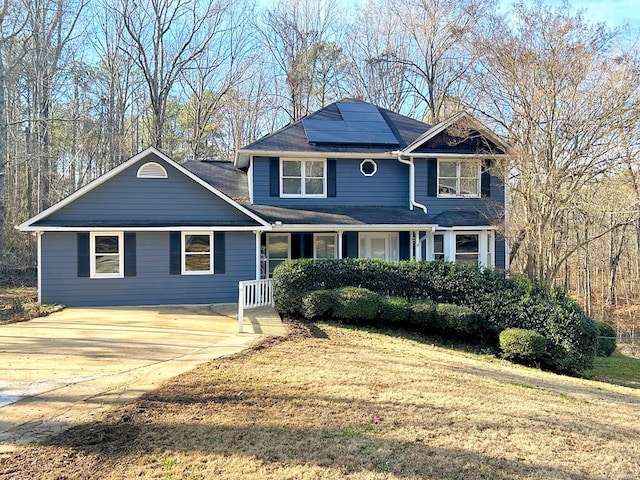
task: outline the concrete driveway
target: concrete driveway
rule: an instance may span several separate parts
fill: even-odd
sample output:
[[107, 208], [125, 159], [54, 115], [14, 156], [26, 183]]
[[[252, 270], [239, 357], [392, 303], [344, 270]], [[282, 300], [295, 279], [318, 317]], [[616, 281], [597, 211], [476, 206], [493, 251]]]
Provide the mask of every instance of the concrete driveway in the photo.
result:
[[87, 422], [109, 407], [131, 401], [145, 392], [156, 388], [169, 379], [212, 359], [238, 352], [248, 347], [264, 334], [277, 335], [284, 334], [285, 330], [275, 310], [268, 308], [246, 311], [244, 326], [246, 333], [237, 334], [236, 305], [230, 305], [83, 309], [69, 308], [46, 317], [0, 327], [0, 450], [11, 450], [15, 445], [35, 441], [80, 423]]

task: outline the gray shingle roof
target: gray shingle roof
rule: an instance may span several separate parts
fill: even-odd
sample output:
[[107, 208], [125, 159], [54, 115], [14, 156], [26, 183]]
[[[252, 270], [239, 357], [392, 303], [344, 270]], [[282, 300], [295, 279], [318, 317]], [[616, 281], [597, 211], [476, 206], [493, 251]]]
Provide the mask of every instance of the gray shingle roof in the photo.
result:
[[189, 161], [182, 165], [182, 166], [203, 180], [233, 199], [240, 202], [248, 202], [249, 197], [249, 193], [246, 173], [235, 168], [232, 162], [212, 161]]
[[247, 207], [262, 218], [270, 222], [280, 221], [284, 225], [384, 225], [412, 225], [421, 226], [433, 224], [432, 219], [421, 210], [409, 210], [408, 208], [392, 207], [344, 206], [325, 208], [316, 207], [304, 209], [298, 208], [288, 208], [265, 205], [248, 205]]
[[477, 211], [459, 210], [448, 210], [442, 212], [439, 214], [432, 217], [433, 222], [442, 227], [464, 226], [477, 227], [490, 225], [495, 223], [495, 219], [490, 219], [487, 215]]
[[[375, 106], [386, 121], [398, 142], [397, 146], [391, 148], [387, 145], [373, 145], [333, 144], [329, 143], [317, 144], [309, 143], [302, 120], [290, 124], [244, 147], [238, 151], [238, 158], [237, 165], [244, 167], [244, 160], [248, 161], [248, 157], [242, 153], [246, 151], [255, 152], [285, 152], [352, 153], [374, 154], [387, 153], [398, 148], [402, 149], [414, 141], [429, 129], [430, 125], [376, 106]], [[309, 115], [304, 119], [338, 121], [343, 119], [336, 103], [356, 103], [372, 105], [356, 99], [344, 99], [339, 102], [333, 103]]]

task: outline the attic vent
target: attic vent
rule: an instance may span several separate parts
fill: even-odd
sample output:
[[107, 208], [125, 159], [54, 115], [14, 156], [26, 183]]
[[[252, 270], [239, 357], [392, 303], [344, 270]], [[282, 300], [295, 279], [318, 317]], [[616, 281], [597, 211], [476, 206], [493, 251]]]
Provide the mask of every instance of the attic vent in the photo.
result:
[[138, 169], [137, 174], [137, 178], [168, 178], [167, 172], [163, 166], [155, 162], [149, 162], [144, 164]]

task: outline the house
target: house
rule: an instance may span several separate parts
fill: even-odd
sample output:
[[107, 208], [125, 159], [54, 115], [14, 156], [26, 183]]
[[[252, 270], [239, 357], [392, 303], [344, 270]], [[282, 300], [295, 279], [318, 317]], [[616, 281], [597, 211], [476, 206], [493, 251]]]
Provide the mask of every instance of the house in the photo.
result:
[[507, 144], [467, 114], [460, 114], [434, 127], [359, 100], [342, 99], [239, 150], [235, 162], [191, 161], [180, 166], [155, 148], [147, 149], [16, 228], [37, 234], [40, 302], [80, 306], [136, 305], [237, 302], [238, 281], [268, 278], [279, 263], [290, 258], [378, 258], [393, 261], [408, 259], [443, 259], [501, 268], [507, 268], [507, 248], [499, 229], [505, 218], [505, 188], [492, 168], [507, 151]]

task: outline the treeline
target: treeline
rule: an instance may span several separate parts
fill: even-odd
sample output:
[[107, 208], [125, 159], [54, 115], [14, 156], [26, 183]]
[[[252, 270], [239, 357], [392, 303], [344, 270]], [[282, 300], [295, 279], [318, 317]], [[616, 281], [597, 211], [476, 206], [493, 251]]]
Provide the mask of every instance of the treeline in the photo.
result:
[[503, 11], [495, 0], [368, 0], [351, 9], [336, 0], [276, 0], [270, 4], [248, 0], [0, 0], [0, 219], [3, 225], [0, 246], [4, 268], [35, 264], [34, 240], [12, 228], [147, 146], [156, 145], [177, 161], [202, 158], [232, 159], [237, 148], [324, 105], [344, 97], [357, 97], [433, 124], [465, 108], [513, 144], [511, 161], [494, 167], [509, 183], [510, 215], [506, 234], [512, 246], [512, 268], [545, 283], [561, 286], [577, 294], [594, 317], [611, 320], [623, 306], [628, 325], [634, 324], [633, 306], [640, 303], [640, 181], [638, 177], [640, 57], [632, 31], [589, 22], [566, 5], [555, 9], [539, 1], [516, 4]]

